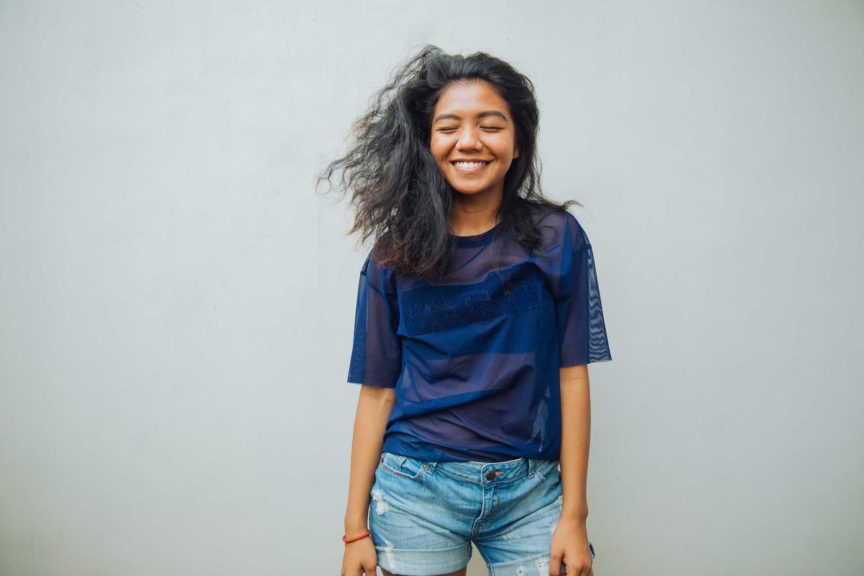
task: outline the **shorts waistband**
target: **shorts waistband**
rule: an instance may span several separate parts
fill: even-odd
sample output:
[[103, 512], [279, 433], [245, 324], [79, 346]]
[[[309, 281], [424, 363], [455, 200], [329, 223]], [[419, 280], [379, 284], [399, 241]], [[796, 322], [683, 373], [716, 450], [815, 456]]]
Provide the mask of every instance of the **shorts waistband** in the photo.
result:
[[427, 462], [426, 467], [430, 473], [437, 471], [449, 476], [463, 480], [483, 484], [498, 484], [517, 480], [527, 476], [534, 477], [537, 460], [521, 457], [511, 460], [496, 462], [462, 461], [449, 461]]

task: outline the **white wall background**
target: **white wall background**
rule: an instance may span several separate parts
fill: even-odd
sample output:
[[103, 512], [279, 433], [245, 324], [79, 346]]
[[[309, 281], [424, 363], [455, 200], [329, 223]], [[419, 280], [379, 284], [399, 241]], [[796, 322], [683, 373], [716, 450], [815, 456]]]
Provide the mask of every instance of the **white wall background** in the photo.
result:
[[792, 575], [864, 573], [864, 417], [864, 325], [861, 212], [864, 207], [864, 3], [852, 0], [781, 1], [422, 2], [0, 1], [0, 575], [338, 575], [351, 429], [358, 388], [346, 382], [358, 274], [367, 249], [345, 235], [351, 218], [346, 208], [314, 194], [315, 175], [344, 148], [351, 123], [396, 65], [430, 41], [451, 52], [486, 50], [510, 61], [535, 81], [541, 108], [541, 148], [546, 192], [554, 198], [579, 198], [587, 209], [574, 209], [593, 241], [614, 361], [592, 369], [593, 428], [589, 486], [589, 534], [597, 549], [596, 575]]

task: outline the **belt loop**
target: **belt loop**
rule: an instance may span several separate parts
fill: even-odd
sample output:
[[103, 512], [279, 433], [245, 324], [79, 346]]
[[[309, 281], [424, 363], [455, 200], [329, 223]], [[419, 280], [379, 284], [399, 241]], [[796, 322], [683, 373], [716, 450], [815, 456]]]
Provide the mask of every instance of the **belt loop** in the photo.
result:
[[532, 478], [534, 478], [536, 461], [534, 459], [526, 458], [528, 463], [528, 476]]
[[427, 470], [428, 473], [433, 473], [437, 465], [437, 461], [430, 461], [425, 463]]

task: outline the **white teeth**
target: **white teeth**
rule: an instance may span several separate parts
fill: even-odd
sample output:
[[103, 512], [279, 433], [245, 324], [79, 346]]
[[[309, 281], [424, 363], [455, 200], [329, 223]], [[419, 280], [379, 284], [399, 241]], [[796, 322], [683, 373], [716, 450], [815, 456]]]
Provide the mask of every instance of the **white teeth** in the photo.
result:
[[454, 164], [459, 167], [465, 169], [469, 169], [469, 170], [478, 168], [486, 164], [483, 162], [463, 162], [455, 162]]

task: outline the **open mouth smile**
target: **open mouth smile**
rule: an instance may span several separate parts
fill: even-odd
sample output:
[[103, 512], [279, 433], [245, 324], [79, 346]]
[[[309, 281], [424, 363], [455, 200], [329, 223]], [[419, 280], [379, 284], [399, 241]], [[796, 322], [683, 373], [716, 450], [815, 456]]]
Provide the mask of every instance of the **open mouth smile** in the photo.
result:
[[484, 169], [491, 161], [455, 161], [450, 163], [455, 167], [457, 171], [467, 173], [472, 173], [480, 171]]

